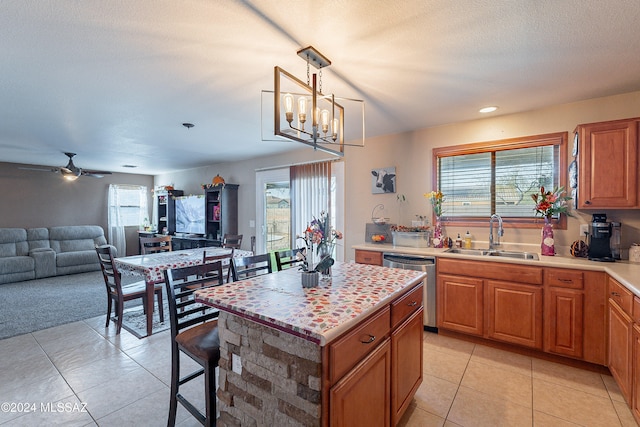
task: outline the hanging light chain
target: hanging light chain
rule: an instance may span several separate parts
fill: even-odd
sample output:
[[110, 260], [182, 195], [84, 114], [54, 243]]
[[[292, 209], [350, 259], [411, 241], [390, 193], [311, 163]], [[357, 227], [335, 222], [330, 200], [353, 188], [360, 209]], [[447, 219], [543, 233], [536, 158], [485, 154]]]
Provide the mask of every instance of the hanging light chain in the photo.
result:
[[309, 54], [307, 54], [307, 84], [309, 87], [310, 83], [310, 61]]
[[322, 93], [322, 68], [320, 68], [319, 71], [319, 92]]

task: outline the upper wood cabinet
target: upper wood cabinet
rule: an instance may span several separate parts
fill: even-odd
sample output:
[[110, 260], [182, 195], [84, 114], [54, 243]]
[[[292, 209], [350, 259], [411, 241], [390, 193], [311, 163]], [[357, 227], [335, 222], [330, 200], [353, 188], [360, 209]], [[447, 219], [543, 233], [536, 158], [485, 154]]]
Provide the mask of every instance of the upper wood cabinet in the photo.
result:
[[580, 125], [575, 129], [575, 135], [578, 140], [578, 186], [577, 209], [591, 209], [614, 208], [620, 209], [640, 207], [640, 200], [638, 180], [639, 151], [638, 146], [638, 126], [640, 118], [628, 119]]

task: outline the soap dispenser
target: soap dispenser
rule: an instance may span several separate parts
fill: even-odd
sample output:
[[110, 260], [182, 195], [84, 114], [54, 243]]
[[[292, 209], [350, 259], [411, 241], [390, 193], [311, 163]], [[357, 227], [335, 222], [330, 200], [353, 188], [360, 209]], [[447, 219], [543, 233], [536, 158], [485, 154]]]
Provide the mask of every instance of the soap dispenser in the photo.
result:
[[465, 249], [471, 249], [472, 245], [472, 236], [468, 230], [467, 231], [464, 238], [464, 245]]

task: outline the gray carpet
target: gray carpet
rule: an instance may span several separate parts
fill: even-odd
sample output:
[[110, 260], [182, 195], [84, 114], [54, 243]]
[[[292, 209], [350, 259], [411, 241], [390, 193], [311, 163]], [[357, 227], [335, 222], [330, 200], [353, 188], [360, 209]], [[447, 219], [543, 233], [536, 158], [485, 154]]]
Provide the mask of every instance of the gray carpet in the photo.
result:
[[[106, 307], [107, 301], [104, 281], [100, 270], [95, 272], [83, 273], [0, 285], [0, 339], [6, 338], [98, 316], [106, 316]], [[134, 282], [136, 278], [123, 276], [123, 283]], [[125, 307], [141, 304], [141, 300], [129, 301]]]

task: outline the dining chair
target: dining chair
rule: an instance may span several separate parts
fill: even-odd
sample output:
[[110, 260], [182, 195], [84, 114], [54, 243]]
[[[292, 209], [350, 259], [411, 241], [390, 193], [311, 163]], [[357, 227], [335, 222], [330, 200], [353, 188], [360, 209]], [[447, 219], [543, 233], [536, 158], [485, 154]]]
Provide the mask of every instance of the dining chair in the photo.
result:
[[263, 254], [244, 257], [236, 257], [232, 258], [232, 276], [234, 281], [243, 280], [255, 276], [272, 273], [271, 255], [267, 253], [268, 254]]
[[229, 248], [240, 249], [243, 237], [243, 235], [242, 234], [238, 235], [234, 234], [225, 234], [223, 238], [222, 247], [227, 248]]
[[303, 253], [304, 249], [297, 248], [299, 249], [292, 249], [280, 251], [275, 251], [275, 256], [277, 271], [289, 268], [296, 267], [304, 263], [305, 259]]
[[[114, 262], [114, 247], [110, 245], [102, 245], [95, 248], [98, 256], [106, 287], [108, 300], [107, 303], [107, 314], [105, 327], [109, 326], [112, 307], [115, 309], [117, 330], [116, 335], [120, 334], [122, 326], [123, 310], [125, 301], [141, 298], [143, 302], [143, 309], [146, 313], [147, 302], [146, 289], [146, 284], [144, 280], [123, 286], [121, 280], [121, 274], [118, 270]], [[164, 321], [164, 316], [162, 299], [163, 289], [162, 284], [157, 284], [154, 289], [154, 293], [157, 297], [158, 311], [161, 323]]]
[[250, 249], [253, 254], [257, 253], [256, 252], [256, 236], [254, 235], [255, 236], [251, 236], [250, 241]]
[[[204, 426], [215, 426], [216, 421], [215, 372], [220, 357], [219, 340], [217, 322], [218, 310], [210, 306], [196, 302], [194, 295], [195, 290], [223, 284], [222, 262], [218, 260], [210, 263], [164, 270], [170, 319], [172, 359], [170, 401], [169, 416], [167, 425], [171, 427], [175, 426], [178, 401], [182, 405]], [[205, 415], [180, 393], [180, 386], [199, 377], [204, 374], [205, 396]], [[183, 352], [202, 367], [181, 377], [180, 356]]]
[[235, 249], [232, 248], [230, 252], [224, 254], [216, 255], [208, 255], [205, 249], [203, 253], [203, 264], [215, 261], [221, 261], [223, 270], [223, 278], [225, 278], [225, 282], [231, 281], [231, 261], [233, 257]]
[[149, 254], [153, 253], [162, 252], [172, 251], [172, 247], [171, 236], [160, 236], [156, 237], [140, 237], [140, 242], [141, 254]]

